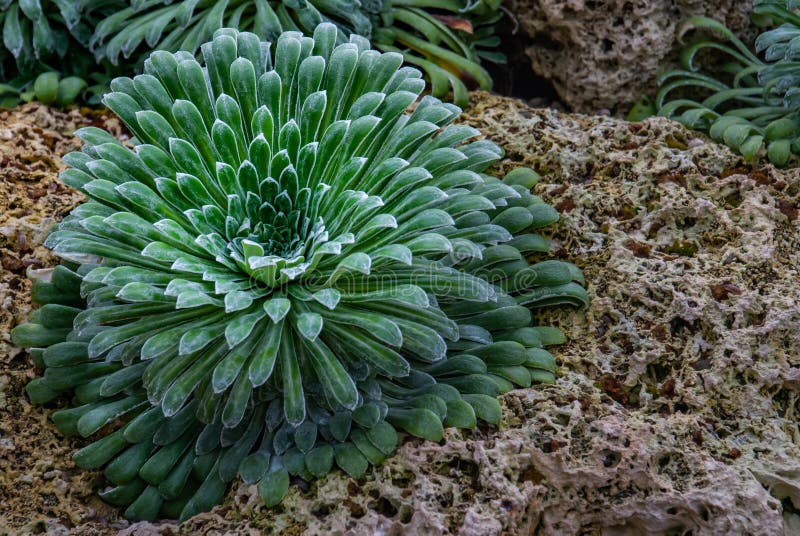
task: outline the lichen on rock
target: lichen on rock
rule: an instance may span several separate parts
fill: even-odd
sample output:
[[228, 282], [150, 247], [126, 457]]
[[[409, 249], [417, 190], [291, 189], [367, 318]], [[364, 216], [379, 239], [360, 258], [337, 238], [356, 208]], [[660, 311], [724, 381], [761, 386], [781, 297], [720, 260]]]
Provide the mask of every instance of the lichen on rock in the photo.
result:
[[[506, 150], [498, 175], [520, 165], [533, 166], [544, 176], [535, 192], [560, 209], [563, 219], [554, 229], [555, 255], [576, 262], [585, 272], [594, 302], [586, 313], [563, 310], [538, 320], [565, 329], [569, 342], [555, 351], [561, 368], [558, 383], [505, 394], [502, 426], [450, 432], [441, 444], [407, 440], [395, 455], [358, 482], [338, 472], [310, 485], [293, 486], [281, 507], [264, 508], [254, 487], [238, 484], [222, 505], [183, 524], [128, 524], [90, 496], [104, 482], [74, 468], [68, 457], [77, 445], [60, 437], [46, 417], [50, 411], [27, 403], [21, 386], [35, 373], [25, 354], [6, 345], [0, 349], [1, 374], [0, 448], [13, 455], [0, 457], [0, 527], [13, 533], [38, 528], [88, 534], [194, 534], [201, 533], [256, 534], [270, 531], [283, 534], [630, 534], [779, 534], [798, 526], [800, 503], [800, 452], [797, 427], [800, 359], [800, 171], [746, 164], [729, 150], [660, 117], [637, 123], [530, 108], [517, 101], [477, 92], [464, 119]], [[4, 268], [2, 282], [20, 280], [16, 288], [2, 287], [4, 326], [24, 320], [29, 306], [23, 277]], [[70, 116], [55, 114], [50, 131], [66, 133]], [[72, 193], [65, 190], [49, 206], [70, 207]], [[32, 233], [27, 239], [42, 262], [50, 261]], [[28, 181], [46, 188], [55, 172]], [[0, 131], [26, 116], [1, 117]], [[18, 257], [16, 241], [1, 246]], [[31, 130], [26, 143], [35, 144], [41, 134]], [[0, 172], [3, 183], [21, 185]], [[43, 208], [32, 213], [58, 218]]]

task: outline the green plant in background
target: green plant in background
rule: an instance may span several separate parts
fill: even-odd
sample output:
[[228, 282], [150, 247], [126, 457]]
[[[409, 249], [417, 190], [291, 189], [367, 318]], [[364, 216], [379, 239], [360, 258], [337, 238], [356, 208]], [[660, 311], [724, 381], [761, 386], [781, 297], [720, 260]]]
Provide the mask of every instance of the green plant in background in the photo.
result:
[[0, 107], [14, 107], [20, 100], [27, 102], [35, 100], [45, 104], [62, 107], [74, 104], [80, 93], [87, 89], [86, 81], [78, 77], [72, 77], [60, 78], [59, 74], [53, 71], [49, 71], [41, 74], [36, 78], [30, 88], [25, 90], [17, 88], [9, 84], [0, 84]]
[[216, 29], [225, 26], [253, 32], [263, 39], [273, 41], [284, 31], [300, 31], [309, 36], [321, 22], [334, 22], [340, 31], [336, 41], [341, 44], [353, 33], [366, 37], [379, 50], [401, 52], [408, 63], [420, 66], [431, 80], [433, 96], [444, 98], [452, 88], [456, 104], [463, 105], [467, 102], [467, 91], [464, 80], [489, 90], [492, 82], [488, 74], [480, 65], [480, 60], [504, 61], [503, 56], [494, 50], [499, 44], [499, 38], [494, 35], [494, 25], [502, 15], [499, 0], [289, 0], [187, 0], [174, 2], [170, 0], [131, 0], [129, 6], [108, 17], [97, 25], [92, 38], [92, 47], [99, 59], [107, 59], [116, 65], [124, 58], [135, 58], [148, 49], [182, 50], [194, 53], [210, 38]]
[[120, 7], [119, 0], [76, 1], [72, 0], [0, 0], [0, 32], [2, 39], [0, 52], [0, 106], [13, 106], [21, 100], [27, 101], [35, 99], [47, 104], [70, 105], [83, 91], [87, 92], [87, 100], [91, 100], [91, 96], [102, 94], [110, 77], [106, 72], [106, 66], [97, 64], [88, 47], [94, 27], [100, 20]]
[[650, 96], [643, 96], [639, 101], [635, 103], [627, 114], [626, 119], [631, 122], [637, 122], [656, 115], [658, 111], [655, 106], [655, 104]]
[[467, 84], [490, 90], [492, 82], [480, 61], [505, 62], [504, 56], [496, 50], [500, 40], [495, 34], [495, 25], [502, 16], [499, 0], [366, 0], [292, 0], [288, 1], [246, 0], [98, 0], [0, 0], [0, 22], [4, 47], [0, 51], [0, 96], [5, 106], [29, 95], [37, 95], [30, 89], [36, 77], [43, 72], [58, 71], [65, 77], [76, 76], [92, 82], [86, 87], [89, 103], [98, 101], [91, 96], [102, 94], [114, 72], [120, 72], [124, 62], [128, 73], [139, 71], [147, 50], [187, 51], [195, 54], [217, 29], [225, 26], [256, 33], [260, 38], [274, 42], [283, 31], [300, 31], [309, 36], [321, 22], [334, 22], [340, 30], [336, 43], [344, 43], [352, 33], [364, 36], [379, 50], [400, 52], [407, 62], [423, 69], [430, 81], [433, 95], [442, 99], [452, 91], [454, 101], [461, 106], [467, 104]]
[[254, 34], [221, 28], [202, 48], [205, 68], [189, 52], [153, 52], [139, 77], [116, 79], [104, 101], [135, 134], [134, 151], [97, 127], [80, 129], [83, 151], [66, 155], [62, 180], [88, 196], [46, 240], [63, 262], [48, 278], [34, 281], [32, 298], [42, 306], [11, 334], [15, 344], [27, 347], [44, 374], [26, 387], [36, 404], [68, 394], [73, 406], [55, 412], [51, 418], [63, 433], [94, 439], [73, 457], [81, 468], [103, 468], [110, 485], [101, 495], [131, 518], [188, 517], [217, 505], [232, 478], [256, 484], [267, 505], [277, 504], [288, 490], [290, 474], [309, 480], [323, 476], [336, 466], [357, 478], [396, 449], [398, 429], [437, 442], [446, 426], [473, 428], [479, 419], [496, 424], [501, 417], [497, 396], [518, 386], [554, 381], [555, 359], [543, 347], [564, 341], [559, 329], [533, 326], [531, 309], [561, 304], [587, 305], [581, 271], [556, 259], [529, 264], [527, 257], [547, 253], [550, 243], [535, 231], [559, 219], [555, 210], [529, 191], [539, 178], [532, 170], [516, 169], [501, 180], [483, 173], [502, 153], [471, 127], [453, 124], [461, 110], [430, 96], [417, 100], [425, 85], [419, 70], [402, 66], [401, 54], [375, 52], [361, 36], [339, 45], [337, 27], [322, 23], [309, 38], [293, 31], [280, 35], [274, 52]]
[[18, 73], [28, 73], [37, 71], [37, 65], [46, 65], [52, 68], [55, 63], [63, 61], [69, 57], [75, 42], [87, 46], [92, 30], [83, 20], [81, 2], [62, 0], [52, 2], [36, 0], [0, 0], [0, 18], [3, 45], [0, 57], [0, 72], [4, 79], [9, 79]]
[[[777, 165], [785, 165], [792, 154], [800, 154], [800, 16], [793, 10], [800, 5], [799, 0], [756, 0], [752, 17], [761, 24], [780, 25], [759, 35], [753, 52], [722, 24], [711, 19], [700, 17], [690, 18], [683, 27], [683, 32], [692, 29], [709, 30], [721, 36], [723, 40], [703, 40], [688, 46], [682, 53], [683, 69], [671, 71], [663, 75], [659, 81], [662, 87], [656, 99], [659, 114], [676, 119], [691, 128], [708, 132], [713, 139], [723, 142], [739, 152], [747, 159], [753, 159], [765, 149], [769, 160]], [[696, 60], [698, 53], [708, 49], [725, 54], [731, 60], [720, 69], [729, 78], [724, 82], [701, 72]], [[669, 100], [675, 90], [682, 90], [685, 95], [687, 88], [691, 96], [706, 91], [711, 95], [704, 100], [685, 98]]]

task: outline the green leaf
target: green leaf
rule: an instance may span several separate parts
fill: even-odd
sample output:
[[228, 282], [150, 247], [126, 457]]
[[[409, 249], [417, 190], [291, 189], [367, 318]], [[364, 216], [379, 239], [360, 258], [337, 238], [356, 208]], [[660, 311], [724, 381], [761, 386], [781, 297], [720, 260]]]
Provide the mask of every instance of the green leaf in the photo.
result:
[[249, 337], [255, 328], [259, 321], [263, 318], [264, 314], [260, 310], [252, 313], [236, 315], [233, 319], [229, 320], [225, 330], [225, 337], [229, 348], [233, 348]]
[[43, 404], [57, 397], [59, 393], [48, 386], [46, 381], [42, 378], [37, 378], [30, 381], [26, 386], [26, 392], [33, 403], [38, 404]]
[[320, 339], [304, 341], [304, 347], [308, 350], [307, 354], [314, 369], [326, 393], [331, 399], [347, 409], [354, 409], [358, 403], [358, 392], [355, 384], [345, 368], [327, 345], [326, 346]]
[[73, 365], [88, 361], [88, 344], [84, 342], [66, 341], [53, 344], [45, 349], [42, 356], [45, 365], [49, 367], [66, 366]]
[[282, 298], [272, 298], [264, 303], [264, 309], [273, 322], [277, 324], [287, 315], [291, 308], [291, 303], [288, 299]]
[[354, 421], [361, 426], [365, 428], [370, 428], [376, 425], [381, 417], [379, 407], [373, 403], [365, 403], [353, 411], [352, 416]]
[[340, 307], [335, 311], [322, 313], [325, 318], [340, 324], [345, 324], [362, 329], [371, 336], [390, 346], [399, 347], [403, 345], [403, 334], [397, 323], [382, 315], [345, 307]]
[[476, 418], [476, 414], [471, 405], [465, 401], [461, 400], [453, 400], [447, 402], [447, 415], [444, 424], [448, 426], [471, 429], [475, 427], [477, 423]]
[[[221, 335], [214, 327], [208, 326], [204, 326], [186, 330], [180, 338], [178, 354], [181, 355], [191, 354], [205, 348], [212, 342], [218, 339]], [[163, 334], [166, 343], [169, 344], [174, 341], [174, 334], [170, 331]], [[156, 338], [149, 339], [145, 346], [152, 345]], [[145, 356], [144, 347], [142, 356]], [[148, 346], [148, 358], [150, 353]]]
[[365, 275], [370, 275], [371, 259], [366, 253], [357, 252], [350, 255], [341, 261], [339, 263], [329, 279], [329, 285], [334, 282], [347, 272], [354, 272], [361, 273]]
[[16, 2], [12, 2], [8, 10], [5, 14], [3, 29], [3, 41], [5, 46], [17, 60], [19, 59], [25, 46], [25, 40], [20, 23], [19, 12], [19, 4]]
[[389, 423], [382, 421], [377, 424], [366, 431], [367, 438], [382, 452], [387, 455], [391, 454], [397, 448], [398, 438], [396, 431]]
[[[796, 120], [785, 117], [771, 122], [764, 128], [764, 135], [767, 141], [774, 141], [794, 137], [800, 129], [800, 125]], [[726, 139], [726, 144], [728, 143]]]
[[163, 501], [162, 497], [156, 488], [152, 486], [148, 486], [125, 511], [125, 517], [137, 521], [154, 521], [157, 517]]
[[315, 341], [322, 330], [324, 322], [323, 318], [320, 314], [307, 312], [299, 314], [297, 320], [297, 325], [298, 331], [302, 336], [310, 341]]
[[58, 84], [55, 100], [55, 106], [64, 107], [73, 104], [79, 95], [87, 88], [88, 84], [81, 78], [72, 76], [62, 79]]
[[191, 449], [187, 449], [178, 463], [172, 469], [169, 475], [158, 486], [158, 491], [165, 499], [169, 500], [178, 498], [185, 487], [193, 467], [195, 458], [195, 454]]
[[[229, 449], [220, 457], [219, 466], [219, 474], [221, 479], [225, 482], [231, 481], [236, 475], [239, 470], [240, 465], [252, 448], [261, 433], [263, 425], [261, 419], [262, 412], [258, 412], [250, 421], [243, 433]], [[228, 426], [225, 422], [225, 416], [223, 416], [223, 423]], [[247, 423], [246, 419], [242, 424]]]
[[329, 422], [330, 431], [334, 438], [341, 442], [346, 440], [350, 432], [352, 420], [350, 411], [340, 411], [333, 414]]
[[268, 451], [264, 450], [260, 450], [245, 457], [239, 468], [239, 473], [246, 484], [253, 484], [261, 480], [265, 475], [269, 468], [270, 455]]
[[173, 442], [158, 449], [144, 464], [140, 470], [139, 473], [142, 478], [152, 485], [157, 486], [167, 478], [173, 468], [180, 460], [185, 449], [189, 446], [191, 437], [187, 435], [178, 440]]
[[249, 379], [243, 374], [237, 377], [229, 393], [227, 402], [223, 408], [222, 421], [226, 428], [233, 428], [241, 422], [251, 401], [252, 391], [251, 385]]
[[329, 309], [334, 311], [341, 298], [341, 293], [335, 289], [327, 288], [313, 293], [312, 296], [315, 300]]
[[476, 416], [482, 420], [496, 425], [500, 422], [502, 415], [501, 407], [496, 398], [482, 394], [463, 394], [462, 398], [473, 407]]
[[100, 497], [108, 503], [119, 506], [126, 506], [131, 504], [140, 496], [147, 486], [146, 482], [140, 479], [135, 479], [132, 482], [115, 487], [109, 490], [99, 492]]
[[105, 476], [112, 482], [117, 485], [126, 484], [133, 481], [137, 476], [140, 468], [150, 456], [154, 447], [150, 441], [135, 444], [116, 457], [105, 469]]
[[289, 486], [289, 472], [284, 468], [274, 470], [270, 470], [261, 480], [258, 485], [258, 490], [260, 495], [266, 506], [271, 507], [276, 505], [280, 502], [287, 491]]
[[317, 425], [307, 419], [295, 429], [294, 439], [296, 445], [301, 452], [306, 453], [314, 446], [317, 436]]
[[181, 513], [180, 518], [183, 521], [199, 513], [208, 511], [215, 505], [219, 503], [226, 490], [226, 483], [219, 476], [215, 466], [208, 474], [203, 482], [195, 493], [185, 506]]
[[334, 456], [334, 450], [332, 446], [326, 444], [313, 449], [306, 455], [305, 460], [306, 467], [311, 474], [318, 478], [321, 478], [327, 475], [330, 471], [332, 467]]
[[750, 137], [739, 146], [740, 151], [746, 160], [754, 160], [763, 147], [764, 145], [764, 137], [759, 135], [750, 136]]
[[787, 163], [791, 153], [791, 142], [788, 140], [779, 140], [769, 143], [767, 150], [767, 155], [770, 161], [777, 166], [783, 166]]
[[45, 347], [63, 341], [71, 330], [69, 328], [49, 329], [39, 324], [28, 323], [15, 327], [11, 332], [12, 341], [16, 346], [23, 347]]
[[[184, 372], [165, 390], [161, 399], [161, 407], [165, 416], [170, 417], [178, 412], [207, 375], [207, 371], [222, 357], [226, 349], [222, 344], [206, 352], [196, 362]], [[161, 390], [150, 388], [150, 397], [158, 399], [154, 394]], [[175, 360], [176, 368], [181, 364], [179, 360]], [[165, 374], [163, 378], [169, 378]]]
[[149, 366], [149, 362], [143, 361], [123, 368], [105, 377], [100, 387], [100, 394], [103, 396], [110, 396], [118, 394], [132, 387], [141, 382], [142, 373]]
[[165, 422], [165, 418], [158, 407], [153, 407], [144, 411], [131, 420], [124, 432], [124, 436], [125, 440], [131, 443], [139, 443], [151, 439], [156, 430]]
[[329, 324], [325, 332], [330, 332], [331, 337], [325, 337], [326, 344], [331, 345], [339, 344], [344, 346], [352, 353], [369, 363], [382, 373], [391, 377], [403, 377], [408, 375], [410, 370], [410, 364], [398, 353], [379, 341], [365, 335], [361, 335], [351, 330], [341, 328], [334, 324]]
[[123, 438], [124, 427], [84, 447], [73, 455], [73, 461], [80, 467], [87, 469], [95, 469], [102, 466], [117, 455], [120, 451], [128, 445], [127, 441]]
[[366, 436], [362, 429], [354, 429], [351, 433], [350, 437], [353, 443], [361, 454], [372, 464], [375, 465], [381, 464], [385, 459], [385, 455], [378, 449], [373, 444]]
[[252, 350], [254, 346], [253, 342], [245, 342], [234, 347], [216, 366], [213, 370], [212, 377], [212, 385], [215, 393], [221, 393], [227, 390], [237, 378], [250, 357]]
[[281, 338], [279, 355], [281, 364], [282, 383], [284, 400], [284, 412], [287, 422], [295, 426], [299, 425], [305, 419], [306, 411], [304, 394], [294, 341], [288, 330], [284, 327], [284, 332]]
[[[518, 185], [528, 190], [532, 189], [539, 181], [541, 177], [532, 169], [524, 167], [517, 167], [507, 173], [503, 179], [503, 182], [509, 185]], [[655, 115], [654, 111], [651, 115]]]
[[335, 458], [336, 464], [350, 476], [357, 479], [362, 477], [366, 472], [368, 468], [368, 461], [354, 445], [350, 443], [343, 443], [335, 445]]
[[281, 323], [275, 324], [268, 324], [265, 330], [263, 336], [250, 363], [248, 375], [254, 388], [260, 386], [266, 382], [272, 374], [277, 358], [280, 346], [283, 327]]
[[439, 418], [431, 411], [424, 409], [405, 409], [393, 408], [389, 410], [387, 418], [393, 425], [401, 428], [411, 434], [421, 438], [436, 442], [442, 441], [444, 433], [442, 423]]

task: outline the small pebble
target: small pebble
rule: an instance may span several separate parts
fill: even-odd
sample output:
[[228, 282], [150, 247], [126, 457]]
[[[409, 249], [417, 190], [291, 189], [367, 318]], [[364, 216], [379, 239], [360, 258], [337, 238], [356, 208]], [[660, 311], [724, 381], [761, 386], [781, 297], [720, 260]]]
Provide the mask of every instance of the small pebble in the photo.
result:
[[705, 145], [705, 141], [699, 138], [692, 138], [687, 141], [687, 146], [690, 148], [694, 148], [699, 147]]

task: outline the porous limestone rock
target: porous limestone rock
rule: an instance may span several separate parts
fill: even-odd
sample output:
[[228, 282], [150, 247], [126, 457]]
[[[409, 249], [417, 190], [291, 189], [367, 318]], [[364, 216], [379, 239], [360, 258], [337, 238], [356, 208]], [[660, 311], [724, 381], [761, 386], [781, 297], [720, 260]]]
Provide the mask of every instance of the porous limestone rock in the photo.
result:
[[[732, 152], [660, 117], [637, 123], [529, 108], [518, 101], [477, 93], [464, 119], [507, 150], [498, 174], [523, 164], [538, 169], [544, 178], [535, 191], [563, 213], [553, 233], [555, 255], [575, 262], [585, 271], [593, 301], [588, 311], [561, 310], [542, 315], [540, 323], [562, 326], [570, 341], [555, 351], [561, 370], [556, 384], [511, 392], [503, 397], [503, 419], [499, 428], [484, 425], [473, 431], [449, 431], [441, 444], [407, 439], [396, 454], [357, 482], [338, 472], [311, 484], [297, 480], [280, 507], [264, 508], [254, 487], [236, 483], [223, 504], [184, 523], [129, 523], [92, 495], [105, 484], [100, 474], [77, 470], [68, 458], [80, 441], [62, 439], [46, 418], [51, 409], [29, 405], [22, 386], [35, 372], [24, 353], [5, 345], [0, 348], [0, 386], [5, 402], [0, 402], [0, 531], [139, 535], [176, 534], [491, 535], [507, 534], [698, 535], [776, 535], [800, 525], [800, 435], [797, 424], [800, 387], [800, 171], [745, 164]], [[26, 281], [5, 267], [2, 273], [3, 332], [24, 318], [29, 308]], [[0, 183], [49, 188], [57, 163], [43, 177], [19, 180], [0, 174]], [[75, 201], [66, 190], [46, 205], [68, 208]], [[54, 113], [56, 133], [75, 117]], [[36, 260], [52, 261], [38, 245], [31, 243]], [[42, 134], [27, 129], [27, 144], [35, 145]], [[52, 210], [41, 208], [41, 216], [58, 217]], [[12, 119], [0, 117], [0, 132]], [[2, 225], [19, 225], [13, 217]]]
[[748, 14], [752, 9], [752, 0], [507, 0], [506, 4], [520, 26], [521, 38], [534, 71], [550, 81], [565, 104], [574, 111], [593, 113], [601, 109], [624, 110], [654, 89], [657, 76], [676, 61], [679, 47], [675, 46], [676, 28], [685, 19], [694, 15], [705, 15], [725, 23], [733, 30], [749, 37], [753, 34]]

